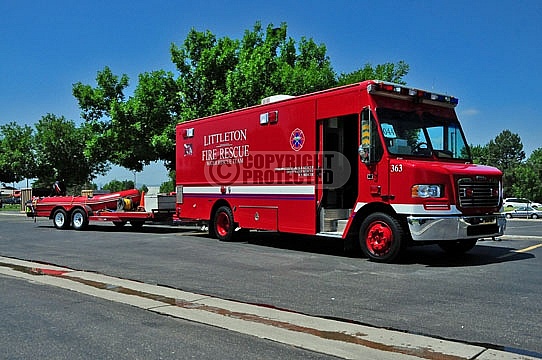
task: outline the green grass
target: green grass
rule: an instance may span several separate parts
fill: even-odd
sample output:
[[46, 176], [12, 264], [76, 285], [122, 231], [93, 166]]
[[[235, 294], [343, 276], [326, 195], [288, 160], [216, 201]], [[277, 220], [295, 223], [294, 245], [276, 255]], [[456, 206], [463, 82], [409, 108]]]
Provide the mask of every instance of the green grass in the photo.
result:
[[20, 211], [21, 209], [21, 205], [19, 204], [3, 204], [3, 205], [0, 209], [0, 211]]

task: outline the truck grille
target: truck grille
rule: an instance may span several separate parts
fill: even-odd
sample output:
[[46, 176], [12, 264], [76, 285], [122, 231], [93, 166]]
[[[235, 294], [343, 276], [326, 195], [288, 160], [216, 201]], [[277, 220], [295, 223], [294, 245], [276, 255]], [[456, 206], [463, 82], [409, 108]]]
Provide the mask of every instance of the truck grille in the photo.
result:
[[498, 207], [500, 204], [500, 184], [497, 179], [487, 178], [484, 176], [478, 176], [475, 178], [462, 178], [458, 179], [459, 206], [463, 208], [472, 208], [483, 207], [481, 208]]

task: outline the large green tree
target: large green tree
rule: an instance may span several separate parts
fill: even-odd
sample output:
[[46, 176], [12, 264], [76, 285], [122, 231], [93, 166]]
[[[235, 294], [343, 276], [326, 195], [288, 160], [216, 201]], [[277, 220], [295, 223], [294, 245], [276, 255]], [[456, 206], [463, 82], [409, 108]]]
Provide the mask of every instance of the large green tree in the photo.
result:
[[35, 172], [35, 165], [33, 143], [34, 130], [28, 125], [18, 125], [15, 121], [4, 125], [0, 125], [0, 182], [18, 182], [24, 179], [28, 179], [33, 177]]
[[304, 37], [298, 43], [292, 38], [287, 36], [287, 27], [284, 23], [277, 27], [270, 24], [264, 28], [258, 21], [251, 30], [246, 30], [241, 41], [226, 37], [218, 38], [208, 30], [203, 32], [192, 29], [181, 45], [172, 44], [170, 50], [171, 58], [177, 69], [177, 78], [171, 73], [160, 70], [140, 75], [133, 95], [125, 101], [124, 92], [128, 84], [128, 77], [115, 75], [107, 66], [97, 74], [97, 87], [76, 83], [73, 87], [73, 95], [77, 98], [84, 119], [96, 134], [86, 142], [86, 155], [100, 162], [109, 162], [138, 172], [147, 164], [155, 160], [163, 160], [170, 170], [175, 167], [175, 124], [180, 122], [258, 104], [265, 97], [277, 94], [299, 95], [332, 87], [339, 84], [359, 81], [372, 78], [403, 83], [402, 78], [408, 73], [408, 66], [403, 62], [378, 65], [373, 69], [369, 64], [349, 74], [342, 74], [338, 80], [324, 46]]
[[517, 166], [514, 170], [514, 183], [512, 184], [511, 191], [514, 196], [519, 197], [526, 198], [536, 202], [542, 202], [542, 148], [537, 148], [531, 155], [524, 164]]
[[68, 188], [90, 182], [98, 174], [104, 174], [108, 168], [102, 163], [97, 162], [86, 156], [84, 152], [86, 143], [93, 135], [92, 129], [84, 125], [79, 127], [72, 121], [66, 119], [62, 116], [58, 117], [53, 114], [47, 114], [41, 118], [36, 125], [35, 143], [36, 149], [36, 170], [35, 174], [38, 179], [36, 186], [49, 186], [57, 180], [63, 181]]
[[368, 63], [361, 69], [348, 73], [341, 74], [338, 79], [338, 85], [343, 85], [374, 79], [382, 80], [405, 85], [406, 83], [402, 78], [407, 75], [409, 70], [409, 65], [402, 61], [397, 62], [399, 63], [386, 63], [377, 65], [374, 67]]
[[495, 138], [491, 140], [485, 145], [471, 146], [472, 155], [475, 163], [494, 166], [500, 169], [503, 173], [503, 190], [506, 197], [513, 196], [525, 196], [521, 195], [529, 190], [525, 190], [519, 191], [520, 185], [517, 184], [517, 176], [520, 175], [524, 178], [523, 184], [526, 184], [525, 172], [517, 169], [524, 165], [525, 154], [520, 136], [507, 129], [499, 133]]
[[121, 181], [114, 179], [102, 187], [103, 190], [108, 190], [111, 192], [118, 192], [124, 190], [133, 189], [135, 188], [134, 181], [132, 180], [125, 180]]

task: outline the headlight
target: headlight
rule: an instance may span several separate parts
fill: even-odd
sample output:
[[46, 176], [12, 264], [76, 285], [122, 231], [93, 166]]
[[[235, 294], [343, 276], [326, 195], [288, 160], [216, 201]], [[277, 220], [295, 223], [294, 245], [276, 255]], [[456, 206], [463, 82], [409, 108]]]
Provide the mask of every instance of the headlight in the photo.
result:
[[442, 186], [440, 185], [414, 185], [411, 190], [412, 197], [427, 198], [440, 198], [442, 193]]

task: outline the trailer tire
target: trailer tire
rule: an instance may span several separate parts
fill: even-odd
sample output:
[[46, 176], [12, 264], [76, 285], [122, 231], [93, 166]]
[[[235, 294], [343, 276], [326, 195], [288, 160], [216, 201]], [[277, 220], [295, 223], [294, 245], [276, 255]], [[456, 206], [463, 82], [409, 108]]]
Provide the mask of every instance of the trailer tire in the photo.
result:
[[233, 213], [229, 206], [222, 206], [217, 209], [214, 215], [212, 226], [212, 230], [217, 238], [221, 241], [232, 241], [233, 235], [235, 228], [234, 222]]
[[53, 216], [53, 223], [55, 228], [60, 229], [64, 229], [68, 228], [69, 224], [68, 216], [66, 211], [63, 208], [59, 208], [54, 211]]
[[89, 221], [88, 217], [86, 213], [83, 209], [78, 208], [74, 210], [73, 210], [71, 219], [72, 227], [75, 230], [84, 230], [88, 225]]
[[361, 250], [370, 260], [378, 262], [385, 262], [389, 263], [397, 260], [401, 254], [404, 247], [404, 232], [402, 227], [397, 219], [385, 213], [375, 213], [368, 216], [362, 223], [360, 228], [359, 239]]

